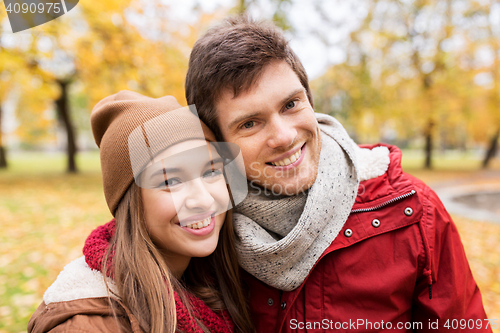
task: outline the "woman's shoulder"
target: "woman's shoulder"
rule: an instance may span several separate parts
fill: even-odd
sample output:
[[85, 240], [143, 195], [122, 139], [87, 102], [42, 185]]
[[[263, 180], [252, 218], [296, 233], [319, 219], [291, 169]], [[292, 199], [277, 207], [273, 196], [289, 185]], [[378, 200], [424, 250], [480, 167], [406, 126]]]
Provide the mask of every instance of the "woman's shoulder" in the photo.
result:
[[28, 324], [28, 332], [32, 333], [51, 332], [119, 332], [120, 321], [125, 319], [122, 313], [117, 313], [117, 317], [114, 316], [113, 311], [108, 302], [108, 298], [102, 297], [98, 298], [90, 298], [78, 299], [70, 301], [55, 302], [47, 304], [43, 301], [32, 316]]
[[[118, 322], [109, 303], [109, 296], [117, 298], [108, 292], [103, 276], [99, 271], [93, 270], [87, 265], [83, 256], [65, 266], [58, 276], [55, 282], [48, 288], [43, 297], [43, 301], [31, 318], [28, 327], [28, 332], [45, 332], [49, 331], [80, 332], [112, 332], [117, 330]], [[124, 310], [122, 314], [117, 312], [118, 320], [123, 320], [127, 315]], [[108, 280], [108, 285], [113, 291], [115, 286], [112, 280]]]
[[[47, 305], [52, 303], [91, 298], [106, 297], [110, 296], [102, 273], [89, 267], [85, 261], [85, 257], [82, 256], [66, 265], [59, 274], [55, 281], [47, 290], [44, 294], [43, 300]], [[107, 283], [111, 290], [116, 294], [115, 286], [112, 280], [107, 278]]]

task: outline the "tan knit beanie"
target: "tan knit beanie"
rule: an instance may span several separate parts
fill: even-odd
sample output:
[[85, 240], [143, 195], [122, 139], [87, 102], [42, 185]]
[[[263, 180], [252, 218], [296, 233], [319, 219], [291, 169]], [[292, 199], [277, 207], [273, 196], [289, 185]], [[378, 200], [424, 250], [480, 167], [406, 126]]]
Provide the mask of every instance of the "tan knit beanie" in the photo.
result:
[[[213, 134], [201, 120], [187, 109], [182, 112], [177, 111], [182, 108], [173, 96], [167, 96], [155, 99], [147, 97], [133, 91], [121, 91], [116, 94], [106, 97], [95, 106], [91, 114], [91, 125], [96, 144], [100, 149], [100, 154], [104, 193], [109, 208], [113, 216], [121, 199], [134, 180], [134, 172], [137, 168], [141, 168], [151, 161], [151, 158], [170, 146], [183, 141], [194, 139], [204, 139], [214, 142], [215, 138]], [[139, 127], [140, 138], [133, 139], [134, 135], [130, 136]]]

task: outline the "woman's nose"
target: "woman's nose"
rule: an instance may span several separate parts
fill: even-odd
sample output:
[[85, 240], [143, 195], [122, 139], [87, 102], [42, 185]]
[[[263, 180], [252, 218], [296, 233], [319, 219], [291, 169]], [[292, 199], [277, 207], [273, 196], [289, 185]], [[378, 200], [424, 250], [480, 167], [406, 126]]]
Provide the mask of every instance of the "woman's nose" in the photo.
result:
[[206, 187], [204, 183], [201, 178], [196, 178], [189, 182], [187, 197], [185, 203], [187, 209], [194, 210], [198, 210], [202, 211], [210, 209], [215, 201], [212, 195]]

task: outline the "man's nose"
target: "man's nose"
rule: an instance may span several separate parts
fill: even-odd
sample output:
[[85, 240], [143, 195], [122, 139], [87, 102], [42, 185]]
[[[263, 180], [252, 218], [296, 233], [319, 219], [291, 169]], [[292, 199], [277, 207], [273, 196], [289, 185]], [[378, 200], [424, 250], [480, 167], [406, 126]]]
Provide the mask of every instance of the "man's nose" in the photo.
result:
[[293, 123], [289, 120], [280, 115], [275, 116], [277, 117], [273, 117], [269, 123], [268, 129], [268, 133], [269, 137], [267, 143], [270, 148], [287, 147], [291, 146], [297, 136], [297, 131]]
[[187, 197], [185, 201], [185, 205], [187, 209], [193, 210], [197, 210], [204, 211], [210, 209], [215, 200], [212, 195], [205, 186], [201, 178], [197, 178], [190, 181], [189, 182]]

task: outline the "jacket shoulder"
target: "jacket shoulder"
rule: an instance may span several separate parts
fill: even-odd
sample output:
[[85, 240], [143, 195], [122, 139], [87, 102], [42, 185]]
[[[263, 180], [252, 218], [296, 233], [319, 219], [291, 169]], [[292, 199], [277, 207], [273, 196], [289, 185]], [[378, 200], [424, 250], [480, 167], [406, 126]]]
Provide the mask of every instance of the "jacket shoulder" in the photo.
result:
[[405, 174], [407, 178], [411, 180], [420, 194], [419, 198], [422, 203], [423, 215], [421, 221], [421, 223], [424, 228], [431, 250], [434, 251], [439, 245], [441, 238], [441, 234], [448, 233], [456, 233], [458, 237], [458, 232], [452, 219], [437, 194], [427, 185], [419, 179], [409, 174]]
[[[374, 151], [378, 149], [384, 148], [388, 150], [388, 154], [389, 164], [386, 170], [378, 176], [367, 179], [360, 182], [360, 187], [356, 201], [355, 206], [359, 206], [359, 204], [370, 204], [382, 202], [405, 196], [415, 190], [417, 194], [418, 200], [421, 204], [422, 209], [429, 211], [432, 210], [437, 210], [442, 214], [447, 215], [446, 210], [435, 192], [426, 184], [421, 180], [403, 171], [401, 163], [402, 157], [402, 151], [396, 146], [378, 143], [374, 145], [359, 145], [362, 150]], [[360, 164], [375, 164], [374, 160], [368, 160], [368, 162], [360, 162]], [[429, 218], [424, 213], [423, 220], [431, 222]], [[430, 227], [426, 222], [424, 227]]]
[[118, 322], [109, 303], [109, 297], [116, 298], [116, 289], [112, 280], [107, 280], [108, 285], [112, 292], [108, 292], [103, 276], [99, 271], [93, 270], [87, 265], [83, 256], [66, 265], [52, 285], [48, 288], [43, 297], [43, 301], [31, 318], [28, 327], [28, 332], [112, 332], [117, 331]]
[[46, 304], [42, 302], [31, 318], [28, 324], [28, 332], [32, 333], [51, 332], [86, 332], [90, 333], [97, 332], [115, 332], [126, 329], [130, 324], [127, 325], [127, 320], [124, 316], [122, 311], [117, 311], [115, 316], [107, 298], [102, 297], [100, 298], [90, 298]]

